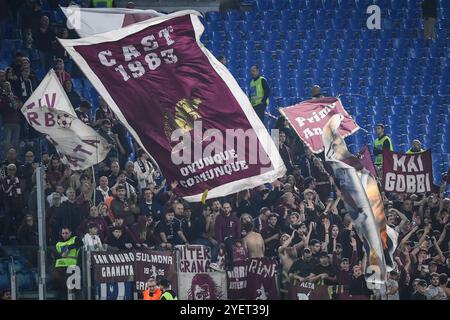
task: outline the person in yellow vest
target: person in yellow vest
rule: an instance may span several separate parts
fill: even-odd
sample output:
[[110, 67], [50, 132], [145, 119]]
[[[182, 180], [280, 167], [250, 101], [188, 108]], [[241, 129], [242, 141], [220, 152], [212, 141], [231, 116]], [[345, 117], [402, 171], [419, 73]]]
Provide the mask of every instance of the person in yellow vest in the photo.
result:
[[412, 147], [405, 153], [410, 154], [422, 153], [426, 150], [422, 149], [421, 142], [417, 139], [416, 139], [412, 141]]
[[92, 0], [91, 3], [91, 7], [96, 8], [112, 8], [116, 7], [115, 1], [113, 0]]
[[67, 298], [67, 293], [66, 280], [67, 276], [66, 272], [68, 267], [72, 266], [76, 266], [78, 262], [78, 257], [80, 248], [83, 247], [83, 243], [81, 239], [76, 236], [72, 236], [72, 232], [69, 227], [63, 227], [60, 232], [61, 237], [60, 241], [56, 243], [56, 251], [57, 257], [55, 263], [55, 269], [53, 275], [55, 284], [57, 288], [60, 298], [63, 299]]
[[68, 268], [66, 267], [77, 265], [79, 250], [83, 245], [82, 240], [76, 236], [72, 236], [72, 232], [69, 227], [63, 227], [61, 231], [61, 241], [56, 243], [56, 250], [59, 257], [56, 260], [55, 264], [55, 268]]
[[156, 280], [152, 277], [148, 280], [147, 284], [147, 288], [143, 293], [143, 300], [161, 300], [162, 293], [161, 289], [157, 287], [156, 282]]
[[373, 153], [375, 157], [374, 165], [381, 166], [383, 163], [383, 149], [387, 149], [393, 151], [393, 145], [391, 140], [390, 137], [385, 134], [385, 129], [383, 124], [377, 124], [376, 126], [377, 138], [374, 142]]
[[266, 108], [269, 104], [269, 100], [270, 90], [267, 80], [263, 77], [260, 74], [259, 68], [255, 65], [251, 67], [251, 73], [252, 79], [250, 83], [250, 100], [252, 105], [261, 121], [264, 122], [265, 112]]
[[159, 286], [162, 292], [163, 292], [161, 296], [160, 300], [178, 300], [178, 299], [175, 292], [172, 290], [171, 289], [171, 285], [169, 280], [165, 278], [161, 278], [159, 281]]

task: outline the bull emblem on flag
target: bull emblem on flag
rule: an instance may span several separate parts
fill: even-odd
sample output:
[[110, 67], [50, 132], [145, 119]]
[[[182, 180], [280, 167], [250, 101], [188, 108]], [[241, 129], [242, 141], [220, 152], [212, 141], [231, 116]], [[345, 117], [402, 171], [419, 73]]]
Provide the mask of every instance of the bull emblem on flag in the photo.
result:
[[194, 129], [194, 121], [201, 119], [201, 116], [199, 112], [199, 108], [202, 100], [198, 98], [188, 99], [185, 98], [177, 102], [174, 115], [168, 112], [165, 113], [164, 120], [164, 128], [167, 139], [171, 142], [171, 136], [173, 131], [179, 129], [183, 130], [185, 132], [189, 132]]

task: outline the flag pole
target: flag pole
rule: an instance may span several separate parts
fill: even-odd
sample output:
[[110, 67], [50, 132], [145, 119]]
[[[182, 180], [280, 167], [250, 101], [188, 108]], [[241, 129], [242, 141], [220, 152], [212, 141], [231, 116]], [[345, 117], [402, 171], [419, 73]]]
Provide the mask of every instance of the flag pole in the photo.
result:
[[93, 185], [94, 189], [93, 192], [93, 205], [96, 206], [96, 183], [94, 167], [92, 164], [91, 169], [92, 169]]
[[44, 177], [44, 173], [43, 166], [41, 165], [36, 168], [36, 176], [37, 198], [37, 207], [38, 227], [38, 231], [39, 249], [38, 253], [39, 269], [39, 283], [38, 287], [39, 291], [39, 300], [46, 300], [46, 229], [45, 204]]

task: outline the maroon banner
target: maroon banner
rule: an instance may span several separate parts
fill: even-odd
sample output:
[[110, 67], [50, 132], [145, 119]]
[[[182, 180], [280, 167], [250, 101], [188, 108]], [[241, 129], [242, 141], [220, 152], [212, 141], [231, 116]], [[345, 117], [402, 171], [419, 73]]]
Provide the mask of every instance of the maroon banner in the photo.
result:
[[315, 153], [320, 153], [324, 148], [322, 137], [322, 129], [331, 117], [336, 114], [340, 114], [344, 117], [338, 130], [343, 138], [357, 131], [359, 127], [346, 111], [341, 103], [340, 99], [333, 97], [326, 97], [328, 98], [314, 99], [305, 101], [286, 108], [280, 109], [280, 112], [284, 115], [303, 142]]
[[289, 285], [288, 291], [290, 300], [330, 300], [329, 290], [328, 286], [318, 284], [310, 282], [304, 282], [300, 283], [295, 280], [295, 283], [291, 281]]
[[156, 161], [163, 175], [169, 182], [178, 181], [178, 186], [173, 190], [188, 201], [200, 201], [204, 190], [209, 189], [208, 196], [212, 198], [229, 194], [270, 182], [284, 175], [286, 169], [273, 141], [254, 111], [247, 97], [231, 74], [199, 41], [204, 28], [199, 19], [197, 11], [182, 11], [130, 25], [121, 29], [77, 40], [59, 40], [113, 111], [137, 141]]
[[94, 281], [98, 283], [125, 282], [134, 281], [134, 253], [129, 251], [109, 251], [105, 252], [91, 252], [91, 263], [94, 273]]
[[371, 173], [373, 177], [377, 177], [377, 172], [374, 166], [371, 156], [369, 148], [366, 144], [359, 152], [358, 154], [358, 158], [361, 160], [361, 164]]
[[246, 295], [247, 285], [247, 279], [248, 261], [236, 261], [232, 270], [228, 270], [227, 273], [228, 298], [232, 300], [245, 299]]
[[274, 258], [256, 258], [250, 259], [248, 263], [247, 282], [247, 299], [252, 300], [278, 300], [279, 298], [276, 278], [277, 272], [277, 264]]
[[394, 152], [384, 149], [383, 152], [383, 167], [384, 189], [386, 192], [407, 193], [422, 193], [432, 191], [433, 182], [432, 165], [432, 160], [431, 149], [421, 153], [409, 154]]
[[172, 251], [159, 251], [146, 249], [135, 250], [135, 271], [136, 291], [143, 291], [147, 289], [147, 282], [150, 277], [156, 278], [161, 276], [169, 280], [173, 288], [177, 293], [178, 289], [176, 263], [176, 253]]

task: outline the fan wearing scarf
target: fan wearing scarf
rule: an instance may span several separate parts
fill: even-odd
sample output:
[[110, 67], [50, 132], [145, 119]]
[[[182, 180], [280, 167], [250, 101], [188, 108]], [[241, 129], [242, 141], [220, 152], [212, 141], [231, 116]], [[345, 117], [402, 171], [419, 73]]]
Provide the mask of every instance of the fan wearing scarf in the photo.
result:
[[156, 171], [148, 159], [149, 159], [149, 156], [144, 150], [140, 149], [137, 154], [138, 158], [134, 163], [134, 167], [138, 180], [138, 185], [140, 193], [142, 193], [142, 190], [148, 187], [150, 183], [154, 183], [154, 179], [156, 174]]

